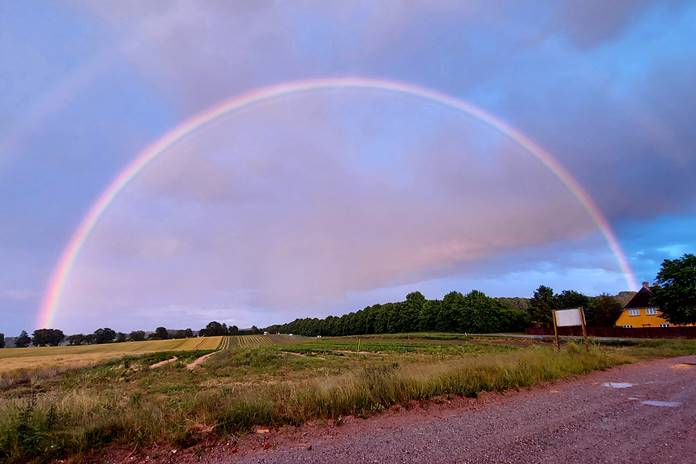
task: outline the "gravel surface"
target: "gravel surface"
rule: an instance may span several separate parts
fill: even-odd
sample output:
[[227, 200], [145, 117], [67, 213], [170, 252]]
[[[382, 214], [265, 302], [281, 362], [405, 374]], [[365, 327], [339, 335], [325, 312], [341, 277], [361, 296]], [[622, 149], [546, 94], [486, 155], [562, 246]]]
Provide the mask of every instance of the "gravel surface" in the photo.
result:
[[528, 391], [503, 395], [455, 409], [432, 411], [415, 410], [388, 417], [354, 421], [327, 434], [316, 431], [294, 433], [285, 439], [268, 437], [260, 449], [246, 453], [211, 456], [202, 460], [211, 463], [383, 463], [418, 462], [441, 463], [696, 463], [696, 369], [694, 356], [661, 360], [620, 367]]

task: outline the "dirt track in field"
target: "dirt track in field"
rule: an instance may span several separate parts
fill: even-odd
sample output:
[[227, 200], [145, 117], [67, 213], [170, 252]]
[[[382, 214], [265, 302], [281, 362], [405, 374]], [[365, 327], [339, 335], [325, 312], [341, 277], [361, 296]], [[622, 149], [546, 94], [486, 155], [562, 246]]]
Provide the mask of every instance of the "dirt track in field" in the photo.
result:
[[254, 434], [242, 439], [240, 443], [224, 443], [204, 449], [178, 451], [153, 449], [150, 456], [131, 457], [124, 462], [163, 462], [181, 463], [204, 462], [214, 464], [241, 463], [378, 463], [401, 462], [455, 463], [696, 463], [696, 371], [696, 357], [683, 357], [646, 362], [594, 373], [574, 380], [545, 385], [528, 391], [484, 395], [478, 400], [458, 399], [450, 403], [406, 410], [392, 410], [380, 416], [365, 420], [350, 418], [341, 426], [312, 425]]

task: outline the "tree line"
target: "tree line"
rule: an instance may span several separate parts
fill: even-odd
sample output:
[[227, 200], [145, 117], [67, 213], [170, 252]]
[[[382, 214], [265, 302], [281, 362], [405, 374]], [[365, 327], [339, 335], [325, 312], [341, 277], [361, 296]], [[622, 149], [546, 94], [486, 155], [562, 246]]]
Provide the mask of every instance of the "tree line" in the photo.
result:
[[[440, 299], [427, 300], [420, 292], [409, 293], [404, 301], [374, 305], [337, 317], [297, 319], [289, 323], [269, 326], [266, 331], [312, 336], [322, 335], [333, 336], [426, 331], [467, 332], [476, 333], [522, 331], [531, 325], [551, 326], [553, 309], [584, 308], [588, 325], [594, 327], [612, 327], [624, 308], [613, 296], [604, 294], [591, 298], [572, 289], [556, 294], [552, 288], [543, 285], [538, 287], [531, 298], [493, 298], [475, 290], [465, 295], [454, 290]], [[664, 260], [655, 280], [652, 305], [661, 309], [663, 317], [673, 324], [696, 323], [696, 255], [686, 254], [680, 258]], [[36, 329], [31, 337], [24, 331], [13, 341], [16, 347], [39, 346], [57, 346], [65, 341], [72, 345], [109, 343], [152, 339], [187, 338], [196, 336], [191, 329], [170, 331], [163, 327], [159, 327], [148, 336], [144, 331], [134, 331], [127, 335], [108, 328], [97, 329], [93, 334], [77, 334], [66, 337], [59, 329]], [[199, 331], [198, 336], [211, 336], [257, 334], [263, 332], [255, 326], [248, 330], [212, 321]], [[4, 334], [0, 333], [0, 349], [5, 346]]]
[[[234, 325], [229, 327], [216, 321], [212, 321], [196, 333], [191, 329], [170, 331], [164, 327], [157, 327], [154, 332], [148, 334], [144, 331], [140, 330], [133, 331], [128, 334], [116, 331], [110, 328], [100, 328], [89, 334], [78, 333], [66, 336], [62, 330], [56, 329], [36, 329], [31, 336], [24, 330], [14, 340], [14, 347], [22, 348], [30, 346], [57, 346], [63, 343], [70, 345], [82, 345], [116, 343], [131, 341], [177, 339], [192, 338], [198, 336], [242, 335], [263, 333], [255, 326], [249, 329], [240, 329]], [[4, 334], [0, 333], [0, 349], [5, 347]]]
[[521, 331], [528, 326], [529, 318], [527, 312], [506, 302], [490, 297], [476, 290], [465, 295], [455, 291], [446, 294], [442, 300], [425, 298], [421, 292], [410, 292], [404, 301], [372, 305], [361, 310], [338, 317], [332, 316], [322, 319], [316, 318], [297, 319], [286, 324], [269, 326], [266, 330], [270, 332], [290, 333], [308, 336], [334, 336], [427, 331], [475, 332]]
[[[81, 345], [115, 343], [130, 341], [176, 339], [191, 338], [196, 336], [193, 331], [189, 328], [182, 330], [170, 331], [163, 327], [157, 327], [153, 333], [148, 334], [144, 331], [140, 330], [133, 331], [128, 334], [121, 332], [117, 332], [110, 328], [100, 328], [96, 330], [91, 334], [84, 334], [80, 333], [66, 336], [62, 330], [58, 329], [38, 329], [33, 332], [31, 336], [24, 330], [14, 340], [14, 346], [20, 348], [31, 346], [57, 346], [65, 342], [70, 345]], [[0, 348], [5, 347], [4, 335], [0, 333]]]
[[335, 336], [369, 334], [416, 332], [428, 331], [470, 333], [521, 332], [531, 325], [551, 325], [551, 310], [584, 307], [589, 325], [598, 326], [612, 326], [621, 313], [622, 305], [613, 297], [605, 294], [595, 297], [589, 297], [577, 291], [566, 290], [557, 295], [549, 286], [539, 286], [531, 299], [515, 298], [494, 298], [476, 290], [465, 295], [456, 291], [449, 292], [441, 299], [428, 300], [419, 292], [409, 293], [404, 301], [374, 305], [339, 317], [331, 316], [324, 318], [303, 318], [284, 324], [270, 326], [266, 330], [270, 332], [289, 333], [308, 336]]
[[212, 321], [206, 325], [207, 326], [199, 331], [199, 336], [214, 336], [237, 335], [250, 335], [262, 333], [262, 330], [253, 325], [250, 329], [239, 329], [235, 324], [229, 327], [224, 323], [220, 323], [216, 321]]

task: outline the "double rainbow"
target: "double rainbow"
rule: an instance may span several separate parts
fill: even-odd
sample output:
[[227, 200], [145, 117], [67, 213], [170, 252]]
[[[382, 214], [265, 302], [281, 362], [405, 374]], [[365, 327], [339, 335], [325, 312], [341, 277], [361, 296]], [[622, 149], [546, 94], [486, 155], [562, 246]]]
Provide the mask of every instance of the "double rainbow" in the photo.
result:
[[51, 275], [37, 319], [37, 327], [51, 327], [62, 294], [77, 257], [104, 213], [121, 191], [153, 161], [186, 136], [204, 127], [221, 116], [261, 102], [284, 96], [330, 89], [369, 89], [402, 94], [427, 100], [461, 111], [488, 125], [516, 142], [551, 171], [579, 201], [603, 235], [617, 261], [629, 288], [637, 288], [635, 277], [615, 235], [608, 222], [592, 199], [576, 180], [552, 155], [531, 139], [504, 121], [466, 101], [428, 88], [396, 81], [358, 77], [339, 77], [294, 81], [257, 89], [228, 99], [184, 121], [147, 147], [125, 168], [118, 175], [90, 208], [69, 241]]

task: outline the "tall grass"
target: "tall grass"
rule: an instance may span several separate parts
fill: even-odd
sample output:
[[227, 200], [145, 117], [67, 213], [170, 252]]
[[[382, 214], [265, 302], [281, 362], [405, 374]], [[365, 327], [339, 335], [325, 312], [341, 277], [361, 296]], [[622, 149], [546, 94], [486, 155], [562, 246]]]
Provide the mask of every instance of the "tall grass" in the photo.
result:
[[[520, 388], [551, 380], [564, 378], [626, 362], [629, 358], [594, 348], [588, 353], [570, 344], [560, 352], [546, 346], [535, 346], [524, 350], [466, 357], [426, 364], [381, 362], [354, 369], [344, 374], [294, 382], [270, 382], [200, 388], [194, 373], [172, 367], [155, 373], [142, 371], [133, 374], [133, 359], [125, 367], [113, 362], [75, 378], [92, 383], [123, 382], [124, 388], [81, 388], [74, 378], [65, 380], [72, 387], [68, 390], [52, 389], [36, 392], [29, 397], [0, 396], [0, 461], [17, 462], [32, 460], [39, 462], [66, 455], [80, 453], [114, 443], [140, 445], [164, 441], [179, 445], [190, 445], [207, 433], [225, 434], [243, 432], [260, 425], [274, 426], [300, 423], [317, 418], [337, 419], [346, 415], [368, 416], [391, 406], [448, 394], [474, 397], [481, 392]], [[142, 375], [145, 382], [136, 389], [128, 389], [129, 375]], [[248, 363], [278, 362], [261, 354], [249, 354]], [[168, 373], [178, 375], [176, 383], [166, 383]]]

